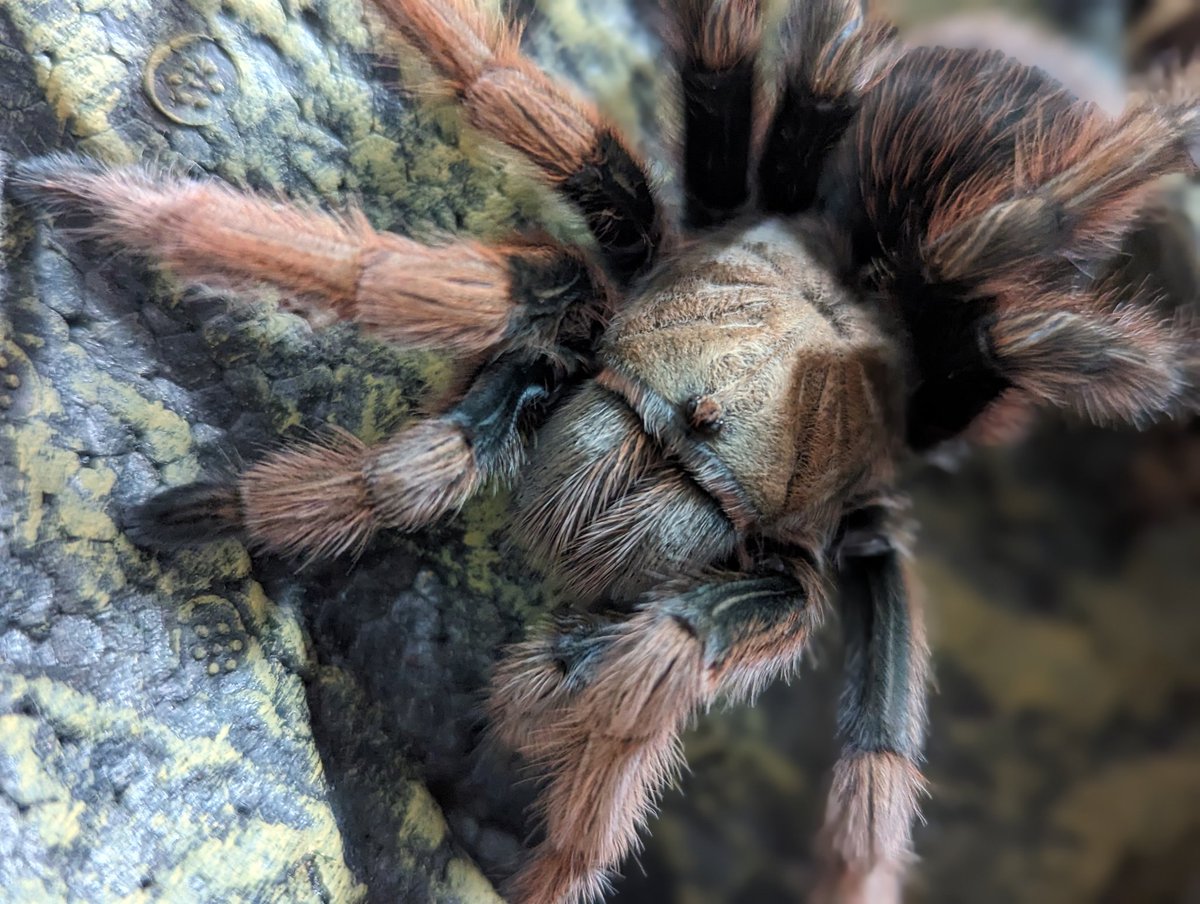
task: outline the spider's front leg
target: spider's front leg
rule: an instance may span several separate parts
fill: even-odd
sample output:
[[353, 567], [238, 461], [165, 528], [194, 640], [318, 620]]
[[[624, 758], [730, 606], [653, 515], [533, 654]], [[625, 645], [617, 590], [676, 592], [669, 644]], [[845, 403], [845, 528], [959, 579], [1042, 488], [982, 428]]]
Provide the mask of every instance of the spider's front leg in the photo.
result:
[[575, 250], [544, 239], [519, 239], [494, 246], [466, 240], [435, 247], [373, 229], [359, 213], [339, 216], [237, 192], [217, 182], [156, 176], [138, 168], [110, 169], [76, 158], [54, 157], [23, 163], [17, 174], [22, 194], [51, 208], [66, 207], [91, 215], [88, 234], [162, 263], [187, 282], [243, 289], [262, 284], [273, 285], [315, 310], [357, 323], [371, 333], [410, 346], [459, 351], [459, 371], [473, 380], [464, 395], [438, 416], [409, 425], [374, 449], [341, 432], [322, 441], [298, 443], [266, 456], [231, 482], [195, 484], [167, 491], [139, 510], [128, 527], [146, 545], [172, 547], [239, 533], [259, 549], [311, 559], [357, 551], [382, 527], [414, 530], [459, 507], [487, 480], [512, 476], [520, 457], [522, 434], [542, 403], [585, 365], [609, 307], [607, 281]]
[[797, 663], [802, 648], [825, 612], [823, 564], [800, 554], [783, 569], [717, 577], [691, 586], [666, 586], [647, 597], [632, 617], [616, 621], [561, 620], [550, 632], [515, 646], [498, 669], [490, 702], [498, 736], [549, 775], [538, 804], [545, 821], [545, 837], [513, 884], [514, 899], [525, 904], [550, 904], [594, 899], [604, 890], [608, 875], [635, 844], [638, 827], [646, 820], [662, 787], [682, 763], [679, 735], [689, 718], [721, 695], [746, 696]]

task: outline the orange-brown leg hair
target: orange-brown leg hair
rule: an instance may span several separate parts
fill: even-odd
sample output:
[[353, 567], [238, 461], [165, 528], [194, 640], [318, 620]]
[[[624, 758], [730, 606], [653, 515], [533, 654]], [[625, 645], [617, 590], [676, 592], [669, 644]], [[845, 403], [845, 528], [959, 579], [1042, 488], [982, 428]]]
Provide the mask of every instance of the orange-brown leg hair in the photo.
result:
[[88, 234], [146, 255], [189, 283], [240, 290], [265, 284], [279, 288], [318, 315], [353, 321], [379, 337], [413, 347], [452, 349], [476, 355], [517, 340], [545, 347], [555, 342], [560, 319], [581, 320], [604, 306], [606, 291], [603, 281], [578, 252], [549, 241], [520, 241], [492, 246], [465, 239], [436, 247], [373, 229], [360, 212], [337, 215], [236, 191], [220, 182], [155, 176], [140, 168], [107, 169], [80, 158], [57, 156], [23, 163], [16, 177], [21, 189], [36, 201], [89, 214]]
[[844, 747], [835, 769], [823, 837], [824, 869], [814, 900], [826, 904], [899, 904], [904, 873], [912, 858], [912, 832], [925, 786], [920, 770], [925, 729], [925, 698], [929, 661], [921, 614], [907, 590], [902, 555], [883, 531], [884, 509], [870, 508], [857, 513], [841, 547], [838, 586], [846, 648], [845, 687], [839, 711], [839, 727]]
[[548, 76], [520, 52], [518, 29], [484, 11], [475, 0], [374, 0], [388, 22], [425, 56], [461, 101], [470, 124], [529, 159], [546, 182], [579, 208], [598, 242], [612, 277], [623, 285], [651, 264], [663, 235], [660, 216], [644, 166], [615, 128], [603, 119], [597, 109]]
[[637, 842], [637, 831], [652, 811], [659, 793], [682, 764], [679, 735], [691, 716], [721, 696], [745, 696], [796, 665], [802, 649], [824, 612], [821, 566], [801, 557], [792, 563], [790, 573], [733, 577], [683, 589], [664, 589], [646, 599], [634, 616], [615, 622], [570, 621], [511, 650], [498, 669], [490, 700], [498, 737], [547, 774], [538, 805], [545, 824], [545, 836], [511, 885], [512, 899], [520, 904], [556, 904], [596, 899], [606, 888], [609, 875]]
[[147, 545], [167, 548], [190, 545], [224, 535], [240, 535], [253, 546], [269, 552], [312, 560], [359, 552], [380, 528], [416, 529], [460, 508], [487, 480], [511, 478], [520, 461], [524, 429], [549, 398], [561, 376], [561, 369], [548, 359], [515, 352], [502, 357], [482, 371], [462, 400], [442, 415], [406, 426], [380, 445], [369, 447], [340, 430], [325, 440], [297, 443], [269, 454], [229, 483], [197, 483], [163, 492], [138, 509], [127, 528], [134, 539]]

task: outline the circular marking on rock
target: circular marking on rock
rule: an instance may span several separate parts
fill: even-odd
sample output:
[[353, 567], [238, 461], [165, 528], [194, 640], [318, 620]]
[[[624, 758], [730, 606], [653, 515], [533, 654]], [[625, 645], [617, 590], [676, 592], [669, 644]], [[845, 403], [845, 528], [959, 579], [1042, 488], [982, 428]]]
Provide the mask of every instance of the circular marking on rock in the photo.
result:
[[194, 647], [192, 652], [193, 658], [199, 661], [205, 659], [208, 655], [205, 647], [201, 645]]
[[210, 662], [207, 667], [207, 673], [210, 675], [217, 675], [220, 671], [220, 665], [215, 662]]
[[226, 660], [224, 664], [225, 669], [227, 672], [231, 672], [235, 670], [237, 666], [237, 660], [232, 658]]
[[15, 374], [7, 374], [4, 379], [4, 384], [9, 388], [15, 389], [20, 387], [21, 383], [19, 376]]
[[197, 625], [194, 629], [194, 633], [199, 638], [204, 639], [208, 637], [210, 633], [209, 628], [205, 625]]
[[233, 57], [215, 39], [199, 34], [186, 34], [159, 45], [150, 55], [144, 74], [144, 90], [156, 108], [167, 118], [182, 125], [199, 126], [213, 123], [225, 115], [229, 106], [240, 93], [241, 72]]

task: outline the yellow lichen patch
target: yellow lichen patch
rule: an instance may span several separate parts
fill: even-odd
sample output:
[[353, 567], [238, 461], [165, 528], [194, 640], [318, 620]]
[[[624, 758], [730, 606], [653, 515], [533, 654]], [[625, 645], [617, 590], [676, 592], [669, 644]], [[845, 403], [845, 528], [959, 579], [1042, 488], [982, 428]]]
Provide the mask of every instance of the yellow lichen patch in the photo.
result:
[[74, 538], [93, 540], [113, 540], [119, 535], [114, 521], [96, 507], [97, 503], [95, 499], [80, 494], [68, 487], [58, 498], [56, 514], [60, 520], [65, 534]]
[[[345, 896], [336, 900], [360, 900], [365, 892], [341, 862], [341, 845], [335, 823], [326, 814], [322, 831], [316, 831], [317, 825], [301, 829], [259, 819], [252, 820], [247, 827], [232, 827], [222, 832], [206, 836], [181, 838], [179, 849], [183, 856], [176, 866], [159, 877], [160, 886], [167, 888], [203, 887], [214, 897], [225, 900], [258, 900], [258, 889], [275, 885], [286, 873], [294, 857], [310, 855], [314, 849], [328, 855], [328, 861], [341, 867], [325, 878]], [[194, 835], [203, 831], [203, 826], [197, 826], [188, 831], [186, 810], [181, 816], [181, 834]], [[254, 891], [250, 897], [243, 897], [247, 891]], [[287, 851], [291, 856], [280, 856]]]
[[[38, 721], [48, 722], [76, 737], [98, 742], [113, 738], [127, 744], [135, 738], [146, 737], [146, 750], [162, 750], [162, 760], [154, 781], [170, 788], [188, 784], [191, 778], [225, 768], [255, 769], [229, 741], [229, 726], [223, 726], [211, 737], [182, 737], [131, 709], [113, 706], [46, 678], [5, 677], [5, 696], [30, 699], [39, 717], [0, 716], [0, 752], [16, 779], [7, 790], [22, 797], [49, 846], [68, 845], [79, 840], [83, 815], [91, 823], [98, 814], [73, 801], [71, 791], [52, 775], [37, 752], [34, 736]], [[183, 804], [168, 813], [146, 814], [146, 823], [170, 851], [174, 869], [157, 878], [159, 888], [206, 887], [216, 894], [220, 888], [243, 889], [272, 885], [299, 860], [317, 850], [323, 855], [323, 877], [329, 887], [339, 889], [338, 901], [361, 898], [359, 887], [344, 862], [341, 838], [334, 817], [325, 804], [296, 793], [289, 783], [291, 802], [305, 814], [296, 826], [286, 826], [251, 816], [240, 825], [221, 829]], [[258, 780], [265, 790], [273, 786], [273, 779], [265, 773]]]
[[475, 499], [464, 511], [463, 518], [465, 529], [464, 537], [465, 559], [461, 564], [464, 570], [467, 586], [476, 593], [490, 594], [496, 591], [498, 582], [494, 569], [503, 560], [495, 545], [488, 538], [507, 523], [506, 512], [509, 493], [494, 493], [485, 493]]
[[[36, 62], [35, 71], [39, 84], [60, 122], [69, 127], [76, 136], [84, 139], [113, 131], [108, 117], [122, 98], [122, 86], [128, 76], [127, 66], [113, 54], [96, 52], [109, 44], [101, 18], [83, 14], [65, 15], [60, 9], [51, 14], [43, 3], [18, 3], [6, 5], [17, 31], [22, 36], [28, 58]], [[113, 148], [119, 150], [120, 144], [114, 141]]]
[[[628, 134], [637, 136], [641, 131], [638, 117], [635, 72], [645, 80], [656, 81], [664, 75], [674, 73], [652, 55], [650, 46], [631, 41], [628, 36], [636, 30], [632, 18], [625, 29], [617, 19], [623, 11], [609, 7], [603, 9], [603, 21], [600, 20], [601, 8], [584, 0], [537, 0], [538, 10], [554, 31], [556, 51], [564, 47], [587, 53], [587, 58], [576, 61], [587, 90], [607, 114]], [[548, 64], [553, 58], [553, 54], [546, 54]]]
[[[0, 356], [6, 359], [8, 363], [4, 370], [20, 379], [20, 392], [25, 399], [27, 408], [42, 417], [61, 414], [63, 409], [61, 399], [50, 383], [42, 379], [22, 347], [15, 342], [7, 341], [0, 334]], [[5, 329], [4, 321], [0, 317], [0, 333]], [[29, 344], [29, 347], [37, 347], [38, 343]]]
[[454, 859], [449, 862], [446, 869], [446, 883], [447, 891], [461, 901], [473, 904], [503, 904], [503, 901], [488, 881], [474, 864], [461, 859]]
[[43, 760], [36, 752], [35, 744], [39, 721], [31, 716], [9, 714], [0, 716], [0, 749], [5, 759], [8, 773], [13, 777], [12, 784], [6, 787], [6, 793], [19, 804], [31, 806], [69, 797], [69, 792], [60, 781], [49, 773]]
[[[353, 170], [366, 176], [380, 193], [388, 197], [399, 197], [407, 191], [408, 185], [404, 171], [395, 162], [400, 150], [399, 146], [395, 140], [385, 135], [372, 133], [364, 136], [351, 145], [349, 161]], [[377, 224], [383, 228], [389, 224]]]
[[[242, 599], [244, 608], [248, 618], [250, 630], [256, 632], [261, 631], [268, 623], [275, 611], [275, 607], [260, 584], [256, 581], [252, 580], [247, 583]], [[244, 548], [241, 553], [245, 555]]]
[[185, 549], [172, 553], [169, 568], [165, 568], [158, 577], [157, 585], [160, 592], [169, 598], [210, 589], [215, 580], [235, 580], [244, 578], [250, 574], [251, 564], [247, 551], [236, 541], [230, 540], [217, 543], [206, 544], [196, 549]]
[[118, 535], [117, 525], [101, 509], [116, 483], [116, 474], [109, 468], [100, 466], [96, 468], [79, 467], [58, 499], [57, 515], [67, 535], [75, 538], [97, 540], [114, 540]]
[[368, 897], [369, 889], [365, 885], [352, 882], [342, 866], [318, 851], [301, 859], [292, 869], [285, 881], [258, 892], [247, 904], [298, 904], [302, 902], [332, 901], [353, 904]]
[[414, 843], [428, 849], [434, 849], [441, 845], [446, 837], [448, 831], [442, 811], [427, 790], [419, 782], [406, 782], [408, 799], [404, 810], [400, 832], [406, 847], [412, 847]]
[[46, 514], [45, 498], [62, 493], [69, 477], [80, 467], [77, 455], [53, 446], [54, 433], [46, 423], [36, 421], [6, 428], [17, 470], [26, 480], [20, 490], [25, 500], [24, 510], [19, 513], [13, 537], [23, 546], [30, 547], [36, 543]]

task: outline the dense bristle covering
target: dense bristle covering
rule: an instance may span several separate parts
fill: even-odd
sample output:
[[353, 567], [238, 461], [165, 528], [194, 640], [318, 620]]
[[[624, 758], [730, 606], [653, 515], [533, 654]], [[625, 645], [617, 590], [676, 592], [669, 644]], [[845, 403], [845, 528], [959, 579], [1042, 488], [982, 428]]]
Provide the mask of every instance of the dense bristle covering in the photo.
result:
[[511, 56], [518, 53], [519, 33], [476, 0], [438, 0], [432, 3], [421, 0], [374, 0], [373, 6], [384, 14], [388, 21], [408, 41], [422, 53], [438, 73], [458, 90], [466, 89], [497, 56]]
[[309, 560], [331, 558], [360, 551], [380, 527], [415, 530], [460, 507], [478, 487], [480, 475], [470, 448], [459, 428], [442, 420], [429, 420], [406, 427], [382, 445], [370, 449], [347, 432], [335, 431], [325, 440], [292, 445], [267, 456], [245, 471], [238, 482], [247, 535], [254, 545], [275, 553], [303, 557]]
[[542, 430], [518, 498], [517, 537], [582, 601], [604, 593], [627, 596], [644, 590], [653, 575], [721, 558], [731, 550], [732, 532], [720, 509], [676, 466], [668, 463], [631, 410], [613, 394], [591, 383], [565, 404]]
[[820, 189], [830, 218], [848, 239], [847, 270], [898, 295], [913, 334], [921, 373], [919, 410], [910, 410], [910, 431], [919, 443], [956, 434], [1012, 385], [1032, 398], [1076, 408], [1101, 421], [1140, 420], [1171, 409], [1187, 381], [1180, 355], [1192, 339], [1153, 311], [1153, 300], [1135, 287], [1118, 287], [1102, 282], [1165, 175], [1191, 171], [1188, 117], [1148, 102], [1136, 103], [1115, 120], [1093, 105], [1078, 100], [1043, 73], [994, 52], [921, 48], [905, 54], [865, 96], [858, 115], [833, 157]]
[[819, 586], [806, 587], [800, 574], [790, 578], [780, 575], [722, 580], [685, 589], [666, 587], [643, 599], [641, 608], [623, 621], [559, 620], [549, 633], [514, 647], [499, 665], [492, 687], [491, 708], [496, 732], [548, 775], [537, 805], [546, 825], [545, 837], [512, 884], [511, 895], [518, 904], [563, 904], [595, 900], [607, 887], [608, 874], [637, 843], [637, 830], [646, 822], [663, 787], [682, 766], [679, 733], [692, 714], [724, 696], [745, 695], [793, 667], [821, 612]]
[[758, 175], [761, 207], [776, 213], [797, 213], [812, 206], [826, 158], [856, 114], [862, 93], [871, 85], [890, 58], [892, 30], [883, 23], [864, 18], [859, 0], [819, 0], [803, 2], [796, 1], [788, 9], [782, 28], [783, 64], [775, 90], [775, 105], [761, 151]]
[[680, 2], [663, 2], [672, 18], [672, 32], [669, 36], [678, 54], [710, 71], [728, 70], [754, 60], [761, 42], [761, 0], [680, 0]]
[[441, 419], [419, 422], [403, 431], [375, 452], [365, 471], [365, 476], [379, 520], [388, 527], [409, 530], [425, 526], [449, 512], [457, 511], [478, 488], [481, 477], [472, 450], [460, 428]]
[[1157, 311], [1149, 299], [1138, 299], [1131, 303], [1107, 304], [1100, 300], [1090, 307], [1080, 306], [1078, 298], [1065, 298], [1056, 307], [1049, 304], [1034, 310], [1002, 310], [989, 331], [997, 357], [1013, 375], [1013, 380], [1028, 396], [1062, 407], [1074, 408], [1098, 423], [1139, 422], [1171, 409], [1175, 401], [1189, 390], [1188, 357], [1200, 335]]
[[1175, 119], [1185, 131], [1189, 151], [1195, 164], [1200, 167], [1200, 55], [1186, 61], [1176, 59], [1163, 62], [1135, 80], [1133, 87], [1135, 100], [1153, 105]]
[[1064, 278], [1099, 255], [1109, 256], [1131, 225], [1157, 178], [1187, 167], [1179, 125], [1152, 108], [1134, 108], [1114, 122], [1092, 105], [1077, 100], [1045, 75], [997, 53], [919, 48], [905, 55], [864, 98], [859, 114], [838, 153], [823, 190], [838, 217], [857, 228], [859, 262], [881, 255], [892, 268], [944, 282], [980, 282], [1019, 273], [1048, 280]]
[[683, 161], [687, 219], [693, 227], [712, 226], [733, 216], [751, 196], [748, 183], [751, 141], [758, 98], [755, 65], [761, 39], [759, 0], [688, 0], [667, 5], [673, 14], [670, 39], [676, 46], [683, 101]]
[[292, 445], [264, 457], [241, 475], [239, 487], [246, 530], [252, 545], [271, 552], [313, 560], [360, 552], [380, 524], [372, 503], [371, 491], [363, 471], [369, 450], [353, 436], [339, 430], [321, 441]]
[[568, 707], [557, 708], [524, 728], [508, 726], [507, 701], [521, 699], [524, 684], [535, 677], [509, 667], [498, 674], [493, 694], [501, 733], [528, 739], [522, 751], [528, 760], [549, 769], [552, 776], [538, 804], [546, 824], [546, 836], [510, 887], [513, 900], [527, 904], [597, 900], [607, 887], [606, 875], [637, 842], [636, 832], [652, 812], [657, 795], [683, 764], [678, 734], [700, 700], [702, 651], [694, 635], [673, 618], [647, 611], [634, 616], [609, 638], [603, 659], [586, 687], [573, 696]]
[[133, 509], [125, 516], [123, 529], [131, 541], [140, 546], [162, 550], [172, 550], [197, 546], [225, 537], [240, 536], [243, 529], [243, 518], [236, 480], [208, 480], [166, 490]]
[[912, 823], [925, 789], [924, 781], [915, 765], [908, 759], [890, 752], [862, 754], [840, 760], [835, 766], [824, 838], [827, 858], [821, 883], [812, 898], [821, 904], [900, 904], [904, 874], [913, 857], [911, 846]]
[[220, 182], [154, 175], [139, 167], [108, 169], [62, 155], [22, 165], [22, 191], [41, 202], [88, 215], [85, 234], [140, 253], [189, 283], [247, 293], [268, 284], [285, 292], [288, 306], [309, 314], [319, 323], [335, 318], [352, 321], [381, 338], [410, 347], [459, 350], [474, 356], [502, 346], [525, 343], [551, 350], [560, 340], [576, 344], [590, 340], [596, 323], [610, 303], [604, 275], [579, 250], [536, 234], [491, 244], [466, 239], [430, 244], [373, 229], [359, 210], [338, 215], [233, 190]]
[[84, 234], [151, 256], [193, 282], [225, 286], [270, 280], [294, 292], [340, 298], [357, 283], [358, 222], [352, 224], [331, 216], [287, 206], [239, 192], [220, 182], [158, 176], [138, 167], [107, 169], [82, 159], [59, 157], [24, 164], [20, 176], [26, 192], [41, 202], [90, 215]]

